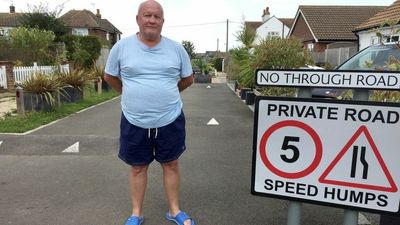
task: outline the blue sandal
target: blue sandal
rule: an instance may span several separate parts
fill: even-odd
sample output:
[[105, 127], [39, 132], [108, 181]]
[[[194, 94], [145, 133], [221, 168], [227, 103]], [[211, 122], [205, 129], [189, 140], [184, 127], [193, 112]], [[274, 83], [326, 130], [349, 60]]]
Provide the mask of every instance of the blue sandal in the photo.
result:
[[125, 225], [141, 225], [143, 223], [144, 219], [145, 218], [143, 216], [139, 216], [141, 217], [136, 216], [133, 215], [129, 217], [126, 222]]
[[174, 217], [168, 212], [167, 211], [166, 218], [167, 220], [175, 222], [178, 225], [184, 225], [184, 221], [190, 219], [191, 223], [191, 225], [195, 225], [195, 223], [193, 219], [188, 216], [185, 212], [181, 211]]

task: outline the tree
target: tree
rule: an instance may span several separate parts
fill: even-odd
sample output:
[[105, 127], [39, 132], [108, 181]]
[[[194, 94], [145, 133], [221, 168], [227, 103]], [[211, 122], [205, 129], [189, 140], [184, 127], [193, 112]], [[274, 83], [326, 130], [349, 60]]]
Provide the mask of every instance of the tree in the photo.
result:
[[72, 59], [74, 60], [78, 67], [86, 68], [90, 68], [96, 60], [97, 60], [101, 53], [102, 44], [97, 36], [82, 36], [77, 38], [74, 42], [74, 51], [72, 54]]
[[182, 43], [183, 46], [191, 59], [193, 59], [194, 58], [196, 53], [195, 52], [195, 47], [193, 43], [189, 41], [183, 40]]
[[53, 41], [55, 37], [54, 32], [50, 31], [41, 30], [37, 28], [18, 27], [10, 31], [10, 37], [11, 47], [16, 54], [19, 58], [24, 64], [32, 64], [33, 62], [46, 63], [53, 61], [48, 53], [49, 47]]
[[232, 58], [232, 62], [228, 66], [228, 70], [232, 73], [231, 77], [237, 77], [240, 87], [254, 87], [254, 83], [253, 78], [254, 70], [251, 66], [252, 61], [254, 57], [254, 55], [251, 50], [254, 46], [253, 44], [256, 36], [256, 32], [252, 27], [247, 26], [243, 22], [241, 29], [237, 32], [236, 36], [237, 40], [241, 42], [242, 46], [231, 51]]
[[37, 28], [41, 30], [46, 30], [51, 31], [56, 35], [55, 41], [59, 41], [61, 36], [67, 33], [67, 28], [62, 20], [58, 18], [58, 16], [62, 9], [57, 9], [50, 11], [47, 6], [47, 5], [40, 4], [30, 8], [30, 12], [22, 15], [22, 26], [30, 28]]
[[255, 40], [256, 36], [256, 30], [255, 30], [249, 26], [246, 26], [245, 23], [243, 23], [241, 29], [242, 30], [239, 30], [235, 36], [236, 36], [237, 40], [241, 42], [246, 49], [250, 49], [253, 48], [253, 44]]

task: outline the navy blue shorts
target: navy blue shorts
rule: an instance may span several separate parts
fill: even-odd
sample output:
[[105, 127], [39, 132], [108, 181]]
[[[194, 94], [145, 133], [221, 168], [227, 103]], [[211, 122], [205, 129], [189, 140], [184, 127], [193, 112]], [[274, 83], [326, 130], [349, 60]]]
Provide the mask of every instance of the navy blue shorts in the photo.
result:
[[185, 118], [183, 110], [179, 117], [173, 122], [163, 127], [157, 128], [147, 129], [135, 126], [128, 121], [122, 113], [121, 117], [120, 132], [120, 141], [119, 158], [130, 165], [149, 165], [154, 159], [161, 163], [169, 162], [178, 159], [180, 155], [186, 150], [185, 141]]

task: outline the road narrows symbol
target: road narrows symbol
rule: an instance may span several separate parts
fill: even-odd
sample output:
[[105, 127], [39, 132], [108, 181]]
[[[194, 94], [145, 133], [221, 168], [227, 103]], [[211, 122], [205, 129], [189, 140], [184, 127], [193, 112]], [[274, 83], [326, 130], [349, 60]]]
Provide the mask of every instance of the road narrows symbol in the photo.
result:
[[[366, 147], [362, 145], [361, 150], [360, 161], [363, 167], [363, 173], [362, 177], [363, 179], [367, 179], [368, 173], [368, 163], [365, 158], [366, 158]], [[356, 171], [358, 159], [358, 147], [360, 146], [354, 145], [353, 148], [353, 153], [351, 169], [350, 177], [355, 178], [356, 176]]]
[[[319, 178], [319, 182], [329, 184], [335, 185], [342, 186], [372, 190], [390, 192], [397, 192], [398, 189], [383, 159], [371, 135], [366, 126], [362, 125], [355, 133], [346, 144], [339, 153], [329, 165]], [[356, 140], [363, 134], [365, 136], [372, 151], [390, 186], [386, 186], [364, 183], [360, 183], [337, 179], [335, 180], [327, 177], [338, 164], [346, 153], [348, 151], [353, 147], [353, 152], [352, 156], [350, 178], [356, 178], [356, 173], [357, 163], [360, 162], [363, 168], [362, 174], [362, 178], [368, 181], [368, 172], [369, 166], [366, 160], [366, 154], [367, 146], [359, 146], [355, 144]], [[360, 158], [358, 159], [359, 148], [361, 149]]]

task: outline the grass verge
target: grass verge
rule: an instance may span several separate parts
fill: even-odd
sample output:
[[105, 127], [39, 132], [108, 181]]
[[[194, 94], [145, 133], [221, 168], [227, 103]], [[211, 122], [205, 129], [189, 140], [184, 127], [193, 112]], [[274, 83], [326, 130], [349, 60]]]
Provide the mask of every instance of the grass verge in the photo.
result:
[[73, 103], [68, 103], [64, 104], [60, 107], [52, 110], [48, 112], [28, 112], [25, 117], [14, 116], [8, 115], [1, 119], [0, 120], [0, 133], [23, 133], [67, 116], [89, 107], [108, 100], [114, 98], [120, 94], [115, 91], [103, 92], [100, 96], [93, 90], [86, 91], [84, 99], [80, 101]]

